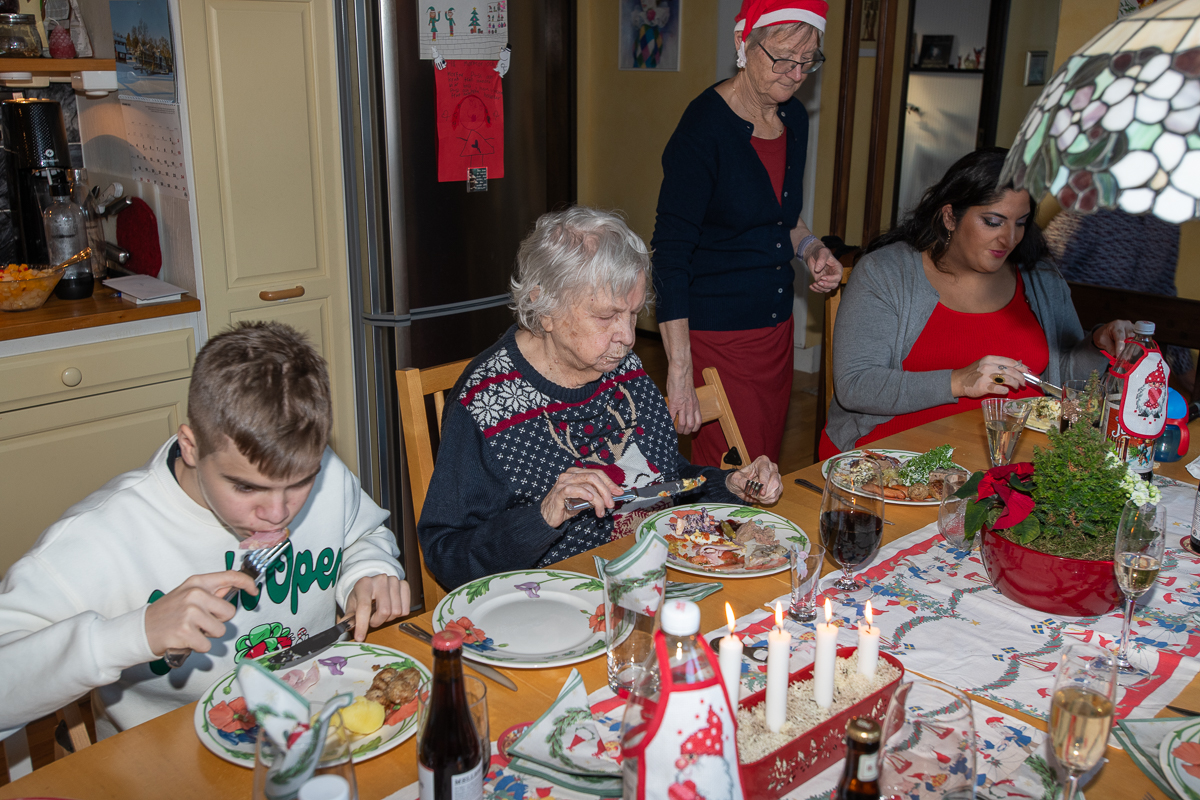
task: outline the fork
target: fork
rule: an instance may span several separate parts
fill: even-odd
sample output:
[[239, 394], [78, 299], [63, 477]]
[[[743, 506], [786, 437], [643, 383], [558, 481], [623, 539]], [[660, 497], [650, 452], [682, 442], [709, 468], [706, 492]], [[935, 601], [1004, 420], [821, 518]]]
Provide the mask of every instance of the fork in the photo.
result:
[[[266, 575], [290, 545], [290, 537], [272, 547], [251, 551], [244, 558], [240, 571], [253, 579], [255, 587], [261, 589]], [[180, 668], [193, 651], [187, 648], [181, 649], [168, 649], [164, 655], [164, 662], [172, 669]], [[235, 587], [224, 594], [223, 601], [232, 603], [240, 590]]]
[[745, 492], [748, 500], [757, 500], [765, 486], [760, 482], [755, 480], [747, 480], [745, 487]]

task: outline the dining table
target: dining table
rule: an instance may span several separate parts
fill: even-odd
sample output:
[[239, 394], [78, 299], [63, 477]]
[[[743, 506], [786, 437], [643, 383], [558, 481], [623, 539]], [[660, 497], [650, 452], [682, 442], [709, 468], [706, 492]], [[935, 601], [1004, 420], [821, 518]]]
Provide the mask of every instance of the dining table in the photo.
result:
[[[193, 723], [194, 702], [66, 756], [0, 789], [0, 799], [44, 797], [84, 800], [146, 800], [202, 798], [249, 798], [252, 793], [252, 769], [228, 763], [209, 752], [200, 742]], [[550, 706], [573, 668], [578, 670], [589, 693], [604, 686], [607, 679], [604, 654], [570, 667], [500, 670], [517, 684], [515, 692], [487, 679], [491, 739], [515, 724], [535, 720]], [[972, 471], [988, 468], [986, 436], [981, 413], [975, 410], [943, 418], [872, 443], [872, 447], [923, 452], [946, 442], [954, 446], [953, 460]], [[358, 789], [361, 800], [380, 800], [417, 781], [416, 736], [395, 748], [355, 765]], [[790, 591], [787, 571], [760, 577], [723, 580], [724, 589], [700, 601], [703, 633], [724, 626], [726, 601], [741, 613]], [[1162, 800], [1165, 796], [1120, 748], [1109, 746], [1106, 763], [1084, 788], [1088, 800]], [[768, 509], [792, 521], [815, 538], [822, 495], [796, 483], [797, 478], [823, 485], [820, 462], [783, 476], [783, 497]], [[887, 505], [884, 545], [937, 521], [937, 506]], [[394, 623], [370, 632], [366, 641], [400, 650], [428, 666], [433, 663], [430, 648], [405, 634]], [[554, 568], [596, 575], [593, 555], [611, 559], [632, 547], [634, 537], [630, 536], [560, 562]], [[1194, 484], [1184, 466], [1200, 454], [1200, 422], [1190, 424], [1192, 447], [1184, 459], [1158, 466], [1159, 474]], [[1013, 462], [1031, 460], [1035, 446], [1048, 444], [1045, 434], [1026, 430], [1019, 440]], [[1200, 710], [1200, 677], [1188, 683], [1170, 704]], [[1045, 730], [1045, 721], [1009, 708], [1003, 711]], [[432, 629], [433, 608], [411, 618], [425, 629]], [[692, 582], [707, 578], [670, 570], [668, 580]], [[837, 568], [831, 563], [824, 564], [825, 573]], [[975, 698], [976, 702], [994, 705], [989, 699]]]

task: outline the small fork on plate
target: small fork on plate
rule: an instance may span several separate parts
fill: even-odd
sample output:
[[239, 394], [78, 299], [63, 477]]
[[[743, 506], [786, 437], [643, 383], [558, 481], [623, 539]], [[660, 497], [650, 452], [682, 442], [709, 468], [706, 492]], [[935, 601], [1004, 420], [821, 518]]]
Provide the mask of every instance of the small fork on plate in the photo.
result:
[[[252, 578], [256, 587], [261, 589], [266, 575], [290, 545], [290, 536], [272, 547], [250, 551], [244, 558], [240, 571]], [[181, 649], [168, 649], [164, 655], [164, 661], [172, 669], [180, 668], [193, 651], [187, 648]], [[232, 588], [223, 597], [224, 601], [232, 603], [240, 589]]]

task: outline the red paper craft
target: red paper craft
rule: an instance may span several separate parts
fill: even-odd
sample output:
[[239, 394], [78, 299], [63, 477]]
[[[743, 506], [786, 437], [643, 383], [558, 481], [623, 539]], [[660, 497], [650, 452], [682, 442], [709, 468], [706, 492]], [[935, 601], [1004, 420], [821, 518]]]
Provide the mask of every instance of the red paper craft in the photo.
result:
[[504, 148], [503, 100], [501, 76], [494, 70], [496, 61], [449, 60], [445, 69], [435, 70], [437, 96], [438, 182], [466, 181], [468, 169], [484, 167], [488, 169], [488, 180], [504, 177]]

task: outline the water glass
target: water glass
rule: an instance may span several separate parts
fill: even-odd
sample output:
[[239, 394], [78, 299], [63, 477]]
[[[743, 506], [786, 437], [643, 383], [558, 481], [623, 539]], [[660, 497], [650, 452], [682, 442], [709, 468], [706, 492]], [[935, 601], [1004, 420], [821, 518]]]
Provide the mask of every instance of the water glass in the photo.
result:
[[1000, 398], [988, 398], [981, 401], [987, 435], [989, 451], [989, 459], [992, 467], [1008, 465], [1011, 461], [1015, 448], [1033, 406], [1030, 402]]
[[[491, 748], [487, 702], [487, 686], [482, 679], [469, 675], [463, 675], [464, 689], [471, 717], [481, 742], [481, 751], [484, 755], [484, 774], [488, 771], [487, 766], [490, 761]], [[417, 692], [418, 708], [417, 731], [416, 736], [419, 744], [428, 715], [432, 683], [431, 679], [422, 683]]]
[[[653, 637], [658, 628], [661, 602], [653, 603], [653, 612], [647, 615], [647, 605], [629, 601], [635, 599], [630, 591], [628, 576], [604, 575], [605, 636], [608, 684], [614, 692], [631, 691], [642, 666], [653, 653]], [[658, 599], [662, 598], [665, 587], [665, 569], [659, 580]], [[628, 598], [624, 604], [622, 598]]]
[[[356, 736], [344, 725], [340, 712], [335, 712], [331, 718], [327, 729], [324, 749], [312, 776], [331, 775], [340, 777], [348, 784], [350, 800], [358, 800], [357, 787], [353, 762], [353, 747]], [[260, 726], [255, 755], [252, 796], [256, 800], [292, 800], [298, 796], [299, 790], [305, 781], [288, 781], [280, 783], [268, 778], [270, 767], [283, 755]], [[312, 708], [313, 714], [318, 713], [319, 708]]]
[[938, 514], [938, 530], [952, 547], [961, 550], [967, 548], [965, 529], [965, 514], [968, 500], [953, 496], [968, 481], [970, 474], [962, 470], [947, 470], [938, 474], [942, 481], [942, 493]]
[[881, 796], [896, 800], [934, 796], [956, 800], [974, 800], [976, 784], [976, 737], [971, 700], [958, 689], [934, 680], [906, 676], [891, 698], [883, 724], [879, 782]]
[[791, 598], [788, 614], [789, 618], [796, 622], [806, 623], [816, 619], [816, 603], [822, 566], [825, 559], [825, 548], [818, 543], [810, 541], [807, 553], [800, 544], [792, 544], [790, 550], [790, 571]]
[[1108, 651], [1082, 643], [1074, 643], [1063, 650], [1056, 675], [1050, 713], [1049, 732], [1051, 747], [1059, 763], [1067, 771], [1067, 785], [1063, 800], [1074, 800], [1077, 794], [1080, 775], [1095, 767], [1104, 754], [1114, 715], [1117, 680], [1116, 659]]

